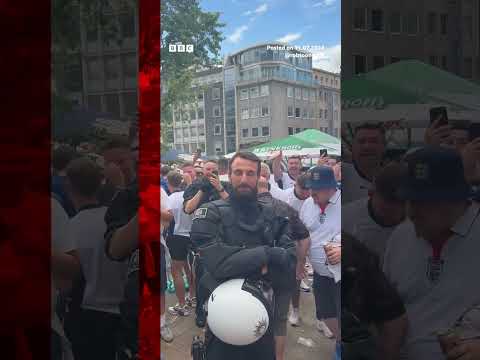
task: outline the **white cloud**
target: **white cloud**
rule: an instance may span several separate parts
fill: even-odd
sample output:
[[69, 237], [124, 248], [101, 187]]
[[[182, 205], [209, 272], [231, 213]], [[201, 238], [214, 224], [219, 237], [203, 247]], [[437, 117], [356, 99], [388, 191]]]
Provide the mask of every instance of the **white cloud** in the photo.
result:
[[254, 10], [253, 11], [251, 10], [244, 12], [245, 17], [246, 16], [255, 15], [260, 15], [264, 13], [268, 10], [268, 5], [267, 3], [263, 3]]
[[227, 41], [232, 42], [230, 43], [235, 43], [239, 42], [242, 38], [243, 37], [243, 33], [248, 30], [248, 26], [247, 25], [243, 25], [241, 26], [236, 28], [232, 34], [228, 36], [227, 37]]
[[322, 69], [327, 71], [339, 73], [340, 72], [341, 60], [341, 46], [342, 45], [338, 44], [330, 47], [324, 47], [323, 49], [312, 51], [312, 59], [313, 67]]
[[337, 0], [322, 0], [319, 2], [314, 4], [312, 7], [329, 7], [335, 4]]
[[276, 40], [276, 41], [284, 43], [289, 43], [299, 39], [303, 36], [302, 35], [301, 33], [289, 33], [284, 36]]

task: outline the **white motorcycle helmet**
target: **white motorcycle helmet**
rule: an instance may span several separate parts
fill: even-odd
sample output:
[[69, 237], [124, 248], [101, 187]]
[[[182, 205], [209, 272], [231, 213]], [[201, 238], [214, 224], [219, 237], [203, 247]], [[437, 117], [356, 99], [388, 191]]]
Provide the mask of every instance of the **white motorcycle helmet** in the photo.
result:
[[235, 279], [224, 282], [213, 291], [208, 300], [207, 319], [208, 326], [212, 333], [223, 342], [231, 345], [242, 346], [248, 345], [253, 343], [260, 339], [267, 332], [270, 321], [270, 316], [267, 308], [273, 308], [270, 304], [272, 300], [267, 298], [269, 295], [262, 291], [260, 286], [250, 283], [244, 279]]

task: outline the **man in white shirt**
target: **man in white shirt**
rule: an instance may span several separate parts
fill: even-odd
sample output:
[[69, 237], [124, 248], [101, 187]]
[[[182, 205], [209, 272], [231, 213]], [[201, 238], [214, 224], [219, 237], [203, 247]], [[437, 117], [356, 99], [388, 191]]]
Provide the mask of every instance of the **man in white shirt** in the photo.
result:
[[71, 162], [67, 168], [67, 179], [72, 201], [78, 213], [69, 221], [68, 230], [73, 251], [68, 252], [78, 261], [85, 283], [80, 313], [70, 330], [75, 358], [79, 360], [86, 359], [116, 359], [118, 329], [120, 328], [120, 311], [119, 306], [123, 298], [123, 294], [127, 273], [127, 262], [112, 262], [105, 254], [106, 243], [104, 237], [107, 227], [104, 219], [107, 208], [99, 204], [96, 195], [101, 185], [102, 176], [99, 169], [95, 163], [87, 158], [79, 158]]
[[[434, 332], [452, 327], [465, 311], [471, 308], [480, 301], [480, 287], [476, 285], [480, 271], [478, 256], [480, 252], [480, 226], [479, 207], [469, 201], [471, 190], [465, 179], [461, 158], [454, 150], [433, 146], [420, 149], [408, 156], [408, 177], [399, 190], [399, 195], [407, 201], [407, 212], [408, 220], [397, 228], [389, 239], [384, 259], [384, 272], [403, 300], [406, 307], [410, 325], [402, 355], [403, 360], [445, 359]], [[472, 355], [467, 353], [462, 357], [451, 357], [457, 359], [473, 359]], [[463, 346], [464, 342], [460, 341], [457, 346]]]
[[382, 164], [386, 144], [384, 128], [380, 125], [364, 124], [355, 128], [352, 145], [352, 164], [342, 162], [342, 197], [344, 204], [368, 196], [368, 191], [371, 186], [374, 175], [378, 172]]
[[287, 161], [287, 172], [283, 172], [281, 164], [282, 158], [282, 152], [278, 152], [280, 153], [273, 159], [272, 167], [272, 171], [274, 176], [274, 182], [277, 183], [280, 188], [284, 190], [293, 187], [297, 178], [301, 174], [302, 166], [301, 156], [290, 156]]
[[[172, 276], [174, 280], [175, 289], [178, 303], [168, 309], [169, 313], [173, 315], [188, 316], [190, 313], [189, 307], [194, 305], [195, 295], [195, 285], [192, 278], [192, 273], [187, 263], [187, 257], [190, 250], [190, 232], [192, 224], [192, 216], [183, 212], [184, 192], [180, 190], [183, 180], [182, 175], [174, 171], [167, 173], [167, 184], [171, 195], [169, 197], [169, 207], [174, 217], [174, 227], [173, 234], [167, 235], [166, 242], [172, 261]], [[185, 287], [183, 279], [183, 271], [186, 274], [189, 281], [189, 286], [190, 294], [185, 298]]]
[[397, 197], [396, 191], [406, 175], [406, 168], [402, 165], [392, 163], [383, 168], [375, 177], [374, 184], [369, 197], [350, 202], [342, 207], [342, 231], [351, 235], [361, 242], [374, 253], [379, 256], [380, 263], [383, 263], [383, 257], [387, 241], [396, 226], [400, 224], [405, 218], [405, 202]]
[[341, 290], [340, 281], [337, 281], [338, 269], [341, 258], [341, 243], [338, 236], [341, 231], [341, 195], [337, 187], [337, 183], [332, 169], [325, 166], [318, 166], [310, 170], [310, 179], [307, 186], [311, 189], [311, 197], [305, 200], [300, 212], [300, 217], [309, 231], [311, 239], [311, 244], [309, 252], [309, 258], [314, 270], [314, 282], [313, 286], [316, 306], [316, 315], [318, 320], [324, 320], [328, 327], [333, 333], [337, 340], [340, 339], [340, 331], [338, 321], [340, 314], [340, 294]]

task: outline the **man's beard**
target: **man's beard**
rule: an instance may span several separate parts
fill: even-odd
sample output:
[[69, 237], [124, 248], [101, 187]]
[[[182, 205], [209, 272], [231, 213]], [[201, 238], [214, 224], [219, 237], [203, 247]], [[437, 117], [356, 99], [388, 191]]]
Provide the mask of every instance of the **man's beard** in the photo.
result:
[[[251, 206], [256, 203], [257, 197], [257, 187], [253, 188], [247, 185], [241, 185], [238, 187], [234, 188], [230, 196], [232, 201], [235, 203], [240, 205]], [[247, 192], [241, 192], [237, 190], [241, 187], [243, 188], [247, 188], [251, 191]]]

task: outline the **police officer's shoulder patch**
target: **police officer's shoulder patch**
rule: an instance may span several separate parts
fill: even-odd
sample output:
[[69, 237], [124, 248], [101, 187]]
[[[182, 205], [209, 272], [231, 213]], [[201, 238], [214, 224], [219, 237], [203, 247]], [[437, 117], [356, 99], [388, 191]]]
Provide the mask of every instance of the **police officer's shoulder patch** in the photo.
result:
[[194, 213], [192, 220], [198, 219], [202, 219], [206, 218], [208, 209], [206, 208], [198, 208]]

